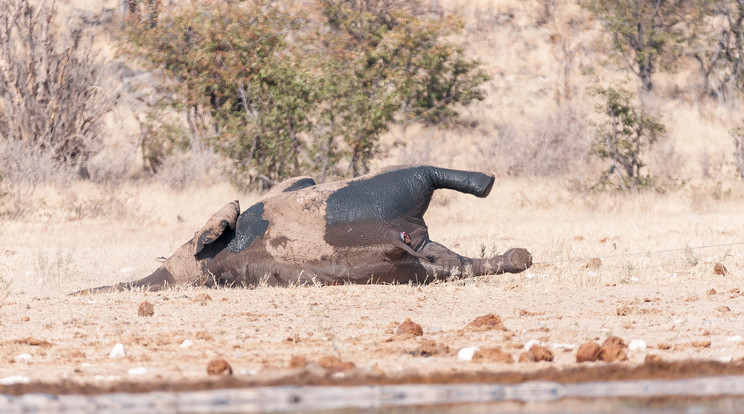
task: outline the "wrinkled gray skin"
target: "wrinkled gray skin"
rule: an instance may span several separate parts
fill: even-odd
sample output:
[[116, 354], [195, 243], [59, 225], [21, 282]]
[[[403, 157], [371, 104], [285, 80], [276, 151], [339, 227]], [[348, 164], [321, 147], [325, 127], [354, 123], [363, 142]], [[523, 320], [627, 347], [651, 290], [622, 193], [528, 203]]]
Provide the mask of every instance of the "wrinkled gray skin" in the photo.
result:
[[481, 259], [464, 257], [429, 239], [428, 229], [423, 219], [434, 191], [438, 189], [451, 189], [485, 198], [494, 184], [494, 177], [482, 173], [451, 170], [427, 166], [408, 166], [391, 168], [355, 179], [316, 185], [312, 179], [305, 177], [295, 178], [280, 184], [261, 201], [240, 214], [237, 200], [229, 203], [217, 212], [193, 238], [182, 246], [152, 274], [140, 280], [85, 290], [77, 293], [121, 290], [131, 288], [157, 290], [172, 284], [207, 286], [218, 284], [251, 287], [259, 284], [278, 285], [313, 283], [330, 284], [353, 283], [423, 283], [446, 278], [522, 272], [531, 266], [532, 258], [527, 250], [519, 248], [509, 250], [502, 255]]

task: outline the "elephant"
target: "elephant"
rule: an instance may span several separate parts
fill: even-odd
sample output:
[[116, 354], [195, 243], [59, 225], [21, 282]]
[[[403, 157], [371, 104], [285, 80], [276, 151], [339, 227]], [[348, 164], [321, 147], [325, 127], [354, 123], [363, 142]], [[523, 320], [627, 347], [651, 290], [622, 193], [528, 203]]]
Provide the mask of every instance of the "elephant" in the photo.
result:
[[470, 258], [462, 256], [429, 239], [428, 229], [423, 217], [436, 189], [451, 189], [483, 198], [489, 194], [495, 182], [494, 175], [420, 165], [391, 167], [376, 173], [341, 181], [318, 184], [310, 177], [297, 177], [278, 184], [260, 201], [241, 213], [238, 200], [232, 201], [215, 213], [198, 232], [150, 275], [139, 280], [84, 290], [77, 293], [116, 291], [135, 288], [158, 290], [170, 285], [213, 286], [217, 284], [239, 286], [310, 284], [422, 283], [461, 277], [522, 272], [532, 265], [532, 255], [524, 248], [514, 248], [490, 258]]

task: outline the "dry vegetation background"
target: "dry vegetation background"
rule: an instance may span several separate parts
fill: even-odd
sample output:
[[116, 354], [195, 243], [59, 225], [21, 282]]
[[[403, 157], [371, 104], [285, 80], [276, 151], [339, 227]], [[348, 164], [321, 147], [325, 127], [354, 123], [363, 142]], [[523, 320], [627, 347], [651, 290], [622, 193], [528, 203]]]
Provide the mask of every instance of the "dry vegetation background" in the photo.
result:
[[[58, 14], [83, 23], [94, 36], [94, 51], [105, 63], [103, 90], [114, 100], [102, 133], [104, 149], [90, 160], [88, 181], [62, 174], [15, 182], [3, 181], [0, 203], [0, 379], [20, 374], [33, 380], [89, 382], [202, 379], [208, 360], [219, 356], [232, 363], [236, 375], [263, 380], [288, 373], [292, 355], [315, 361], [328, 354], [354, 363], [358, 369], [383, 374], [513, 368], [502, 361], [462, 362], [455, 354], [463, 346], [500, 347], [516, 356], [530, 339], [554, 347], [557, 360], [521, 367], [573, 366], [576, 353], [554, 345], [600, 341], [611, 335], [644, 340], [649, 348], [629, 354], [631, 363], [641, 363], [649, 352], [667, 359], [697, 358], [730, 361], [744, 357], [742, 277], [744, 242], [743, 187], [734, 163], [734, 144], [729, 132], [742, 122], [739, 99], [717, 100], [701, 94], [698, 70], [690, 61], [671, 73], [655, 74], [656, 87], [643, 100], [660, 115], [669, 133], [648, 154], [649, 172], [663, 179], [657, 190], [634, 193], [584, 191], [606, 167], [588, 155], [594, 99], [586, 88], [595, 84], [624, 84], [635, 91], [637, 81], [606, 56], [611, 48], [597, 21], [571, 1], [556, 0], [549, 16], [542, 14], [544, 1], [441, 1], [442, 7], [458, 11], [467, 22], [461, 40], [470, 54], [481, 59], [489, 76], [486, 100], [461, 109], [462, 121], [445, 128], [407, 127], [385, 135], [386, 155], [378, 164], [423, 163], [495, 173], [497, 182], [489, 198], [482, 200], [447, 192], [437, 193], [426, 218], [433, 239], [471, 257], [523, 246], [533, 253], [536, 264], [525, 273], [424, 286], [360, 286], [235, 289], [177, 289], [157, 294], [131, 292], [85, 297], [66, 297], [73, 290], [142, 277], [158, 267], [157, 256], [167, 256], [224, 203], [239, 197], [242, 206], [250, 206], [261, 194], [239, 193], [221, 177], [219, 160], [203, 149], [181, 156], [153, 177], [144, 172], [139, 147], [142, 115], [158, 85], [156, 77], [116, 51], [116, 1], [58, 0]], [[501, 316], [508, 331], [470, 332], [464, 326], [477, 317], [491, 313]], [[398, 339], [392, 327], [409, 317], [423, 326], [424, 337]], [[428, 358], [415, 355], [426, 338], [450, 349]], [[154, 317], [138, 317], [137, 306], [145, 299], [155, 304]], [[17, 160], [31, 178], [44, 160]], [[124, 343], [128, 355], [117, 360], [107, 357], [115, 343]], [[726, 265], [727, 274], [714, 274], [715, 263]], [[628, 254], [681, 248], [667, 253]], [[708, 244], [728, 246], [683, 250]], [[32, 345], [27, 338], [35, 338], [49, 343]], [[591, 264], [588, 257], [611, 256]], [[179, 347], [186, 339], [194, 342], [189, 348]]]

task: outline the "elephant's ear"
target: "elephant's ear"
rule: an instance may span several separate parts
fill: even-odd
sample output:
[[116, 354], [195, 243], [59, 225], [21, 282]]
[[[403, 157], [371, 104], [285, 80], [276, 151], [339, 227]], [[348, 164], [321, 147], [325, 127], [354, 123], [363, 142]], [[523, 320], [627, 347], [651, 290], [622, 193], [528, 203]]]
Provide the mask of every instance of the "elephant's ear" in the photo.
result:
[[299, 190], [308, 187], [316, 185], [316, 182], [311, 177], [303, 176], [288, 179], [277, 184], [266, 194], [265, 198], [277, 195], [283, 193], [291, 192]]
[[227, 228], [234, 230], [236, 226], [236, 222], [240, 212], [239, 200], [235, 200], [227, 204], [214, 214], [200, 230], [195, 233], [194, 240], [194, 256], [202, 251], [205, 246], [213, 242], [219, 238]]

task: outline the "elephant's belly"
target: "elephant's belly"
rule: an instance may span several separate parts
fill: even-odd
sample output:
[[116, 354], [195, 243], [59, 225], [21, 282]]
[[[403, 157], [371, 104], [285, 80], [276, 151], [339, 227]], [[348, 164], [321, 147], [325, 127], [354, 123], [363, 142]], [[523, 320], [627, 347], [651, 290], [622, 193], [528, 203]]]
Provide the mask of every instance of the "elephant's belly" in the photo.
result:
[[376, 283], [392, 283], [425, 282], [427, 278], [426, 271], [416, 258], [393, 256], [383, 249], [356, 249], [338, 249], [330, 255], [314, 260], [302, 260], [298, 258], [276, 258], [261, 249], [248, 249], [236, 254], [227, 252], [216, 256], [206, 264], [206, 271], [215, 276], [220, 283], [238, 286], [277, 285], [284, 286], [294, 284], [334, 284], [353, 283], [357, 284]]

